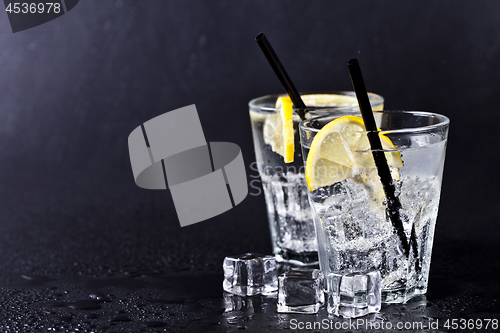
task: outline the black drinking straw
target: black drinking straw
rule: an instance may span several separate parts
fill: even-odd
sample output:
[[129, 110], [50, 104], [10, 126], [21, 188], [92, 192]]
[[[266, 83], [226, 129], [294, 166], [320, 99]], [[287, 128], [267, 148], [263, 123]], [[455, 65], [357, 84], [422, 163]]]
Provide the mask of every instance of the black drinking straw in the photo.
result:
[[257, 35], [255, 39], [262, 50], [273, 69], [275, 73], [278, 77], [297, 110], [299, 117], [303, 120], [305, 120], [305, 110], [306, 106], [302, 100], [297, 90], [288, 75], [276, 54], [270, 44], [263, 32], [262, 32]]
[[360, 110], [362, 115], [376, 166], [387, 200], [388, 213], [393, 226], [400, 240], [407, 257], [409, 256], [410, 247], [404, 229], [400, 214], [401, 204], [398, 197], [395, 194], [395, 188], [387, 160], [383, 151], [377, 128], [360, 68], [359, 64], [357, 59], [350, 59], [348, 63], [351, 79], [358, 101]]

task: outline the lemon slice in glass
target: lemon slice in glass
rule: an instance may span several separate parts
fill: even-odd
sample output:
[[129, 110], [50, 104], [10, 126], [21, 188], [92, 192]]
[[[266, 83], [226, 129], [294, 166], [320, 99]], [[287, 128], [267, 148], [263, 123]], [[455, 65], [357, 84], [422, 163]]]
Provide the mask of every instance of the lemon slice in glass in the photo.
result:
[[276, 103], [277, 112], [271, 115], [266, 119], [263, 130], [264, 142], [267, 144], [271, 145], [272, 150], [278, 154], [284, 157], [284, 163], [290, 163], [294, 161], [294, 135], [292, 115], [293, 113], [293, 105], [289, 97], [279, 97]]
[[[306, 163], [305, 176], [310, 192], [325, 186], [331, 185], [348, 178], [355, 177], [355, 181], [368, 183], [369, 187], [373, 187], [373, 180], [377, 178], [375, 165], [362, 118], [354, 116], [345, 116], [336, 119], [325, 126], [317, 133], [311, 144]], [[394, 178], [399, 179], [398, 167], [403, 166], [400, 154], [387, 135], [379, 135], [384, 150], [389, 150], [385, 154]], [[382, 200], [383, 194], [380, 181], [380, 186], [373, 190], [376, 197]]]

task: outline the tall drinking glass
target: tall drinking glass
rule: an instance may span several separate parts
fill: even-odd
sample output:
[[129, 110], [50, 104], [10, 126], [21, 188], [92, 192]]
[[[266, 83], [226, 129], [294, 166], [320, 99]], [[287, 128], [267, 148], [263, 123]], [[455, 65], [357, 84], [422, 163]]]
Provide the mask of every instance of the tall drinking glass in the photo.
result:
[[[278, 261], [284, 261], [298, 265], [318, 264], [317, 250], [318, 250], [312, 215], [307, 196], [307, 187], [304, 176], [304, 170], [298, 130], [300, 119], [297, 114], [293, 112], [293, 125], [295, 136], [295, 148], [294, 163], [285, 163], [283, 157], [273, 151], [271, 146], [266, 139], [271, 135], [273, 126], [269, 126], [270, 119], [279, 111], [274, 107], [278, 98], [286, 94], [265, 96], [254, 99], [249, 102], [250, 115], [256, 158], [257, 168], [261, 179], [266, 202], [273, 250]], [[308, 117], [339, 111], [351, 111], [358, 110], [358, 105], [354, 92], [330, 92], [332, 93], [306, 94], [301, 96], [307, 106], [315, 109], [307, 113]], [[373, 109], [382, 110], [384, 101], [381, 96], [374, 94], [369, 94], [371, 104]]]
[[[381, 277], [382, 303], [402, 303], [416, 295], [425, 294], [427, 289], [435, 225], [437, 217], [449, 123], [449, 118], [438, 114], [415, 111], [383, 111], [374, 113], [386, 159], [391, 166], [392, 177], [401, 206], [399, 213], [410, 250], [408, 256], [388, 215], [386, 199], [367, 139], [367, 131], [348, 131], [338, 120], [333, 127], [331, 122], [347, 114], [341, 113], [313, 118], [302, 122], [300, 126], [301, 143], [306, 163], [309, 158], [315, 162], [319, 155], [326, 159], [322, 163], [308, 162], [307, 169], [308, 182], [323, 185], [308, 192], [318, 239], [320, 267], [325, 275], [328, 297], [335, 302], [335, 288], [333, 278], [358, 272], [378, 270]], [[356, 163], [349, 167], [330, 168], [328, 159], [335, 160], [339, 145], [327, 147], [329, 138], [338, 138], [338, 142], [349, 142], [347, 149]], [[320, 130], [330, 123], [329, 127], [317, 137], [324, 141], [312, 143]], [[339, 180], [333, 184], [322, 183], [321, 177]], [[326, 169], [315, 171], [314, 167]], [[330, 136], [323, 136], [331, 130]], [[344, 172], [340, 176], [334, 172]]]

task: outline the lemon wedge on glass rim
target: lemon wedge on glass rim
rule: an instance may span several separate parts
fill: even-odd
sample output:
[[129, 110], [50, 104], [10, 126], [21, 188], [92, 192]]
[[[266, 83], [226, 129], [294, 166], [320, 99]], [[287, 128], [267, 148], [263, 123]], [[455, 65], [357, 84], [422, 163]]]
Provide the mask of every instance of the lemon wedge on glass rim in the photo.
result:
[[[384, 195], [380, 181], [377, 182], [378, 175], [373, 157], [370, 151], [370, 145], [362, 118], [354, 116], [343, 116], [332, 121], [322, 128], [313, 139], [307, 158], [305, 172], [305, 176], [310, 192], [322, 187], [332, 185], [345, 179], [354, 177], [356, 181], [364, 183], [371, 188], [372, 194], [377, 201], [383, 201]], [[393, 179], [399, 179], [398, 167], [403, 165], [400, 153], [387, 136], [379, 134], [383, 150], [388, 150], [385, 154]]]
[[358, 102], [355, 95], [329, 94], [307, 94], [300, 96], [306, 105], [311, 107], [318, 106], [326, 107], [345, 108], [349, 107], [356, 106]]
[[292, 115], [293, 117], [293, 105], [291, 99], [288, 97], [280, 97], [277, 99], [276, 106], [277, 112], [271, 115], [266, 119], [263, 130], [264, 142], [267, 144], [271, 145], [272, 150], [283, 157], [285, 163], [290, 163], [294, 161], [294, 132]]

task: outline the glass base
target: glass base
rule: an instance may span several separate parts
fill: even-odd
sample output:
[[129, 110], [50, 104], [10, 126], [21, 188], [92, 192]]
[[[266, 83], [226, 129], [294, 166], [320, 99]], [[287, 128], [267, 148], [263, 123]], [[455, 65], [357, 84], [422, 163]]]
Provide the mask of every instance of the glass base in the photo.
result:
[[317, 303], [309, 305], [295, 306], [288, 306], [278, 303], [277, 308], [277, 312], [280, 313], [287, 313], [308, 314], [315, 314], [318, 312], [322, 305], [321, 303]]
[[381, 295], [381, 299], [382, 303], [389, 304], [405, 304], [411, 299], [417, 296], [423, 295], [427, 292], [427, 288], [420, 288], [412, 287], [410, 288], [403, 288], [395, 290], [382, 290]]

